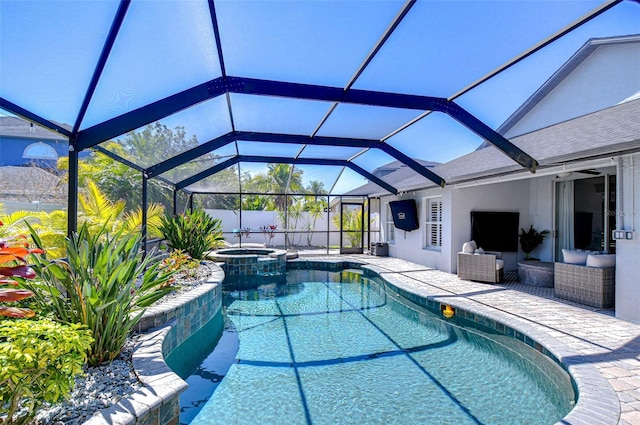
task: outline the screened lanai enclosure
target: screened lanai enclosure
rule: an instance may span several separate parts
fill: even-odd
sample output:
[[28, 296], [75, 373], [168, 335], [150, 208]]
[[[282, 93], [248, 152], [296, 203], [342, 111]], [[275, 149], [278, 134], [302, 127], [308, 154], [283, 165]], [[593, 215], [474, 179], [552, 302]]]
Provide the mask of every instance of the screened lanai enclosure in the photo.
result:
[[[0, 199], [4, 215], [16, 210], [48, 212], [48, 225], [72, 233], [82, 218], [140, 211], [140, 227], [146, 236], [150, 217], [200, 207], [222, 220], [226, 242], [242, 244], [257, 243], [287, 248], [360, 252], [374, 242], [386, 240], [379, 200], [367, 196], [374, 192], [399, 193], [384, 177], [388, 171], [404, 167], [410, 177], [420, 176], [426, 186], [444, 187], [448, 181], [431, 170], [433, 164], [444, 163], [490, 143], [520, 167], [534, 173], [539, 163], [495, 130], [590, 38], [638, 33], [640, 5], [637, 1], [350, 1], [243, 1], [183, 0], [61, 1], [0, 1], [0, 170], [4, 178]], [[35, 168], [45, 170], [47, 176], [24, 173]]]

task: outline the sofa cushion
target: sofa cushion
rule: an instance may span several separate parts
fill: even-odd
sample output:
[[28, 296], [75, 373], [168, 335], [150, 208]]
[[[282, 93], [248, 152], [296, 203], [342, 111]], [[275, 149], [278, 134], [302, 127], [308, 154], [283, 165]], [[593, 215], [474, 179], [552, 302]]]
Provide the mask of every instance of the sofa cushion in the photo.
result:
[[587, 255], [586, 266], [590, 267], [601, 268], [606, 268], [615, 267], [615, 254], [603, 254], [599, 255]]
[[464, 242], [462, 249], [462, 252], [466, 253], [473, 254], [474, 252], [477, 248], [475, 241]]
[[574, 250], [562, 249], [563, 257], [563, 262], [567, 264], [584, 265], [586, 264], [587, 258], [590, 252], [586, 251], [580, 251]]
[[498, 259], [496, 259], [496, 270], [500, 270], [504, 268], [504, 260]]
[[474, 254], [485, 254], [485, 253], [484, 249], [480, 248], [476, 248], [478, 249], [475, 249]]

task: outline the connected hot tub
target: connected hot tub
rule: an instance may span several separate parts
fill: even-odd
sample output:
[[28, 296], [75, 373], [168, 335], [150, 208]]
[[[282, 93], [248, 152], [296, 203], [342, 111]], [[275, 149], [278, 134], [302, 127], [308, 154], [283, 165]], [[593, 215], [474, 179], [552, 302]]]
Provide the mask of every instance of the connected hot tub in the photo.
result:
[[286, 271], [287, 252], [284, 250], [279, 250], [267, 248], [227, 248], [215, 251], [207, 256], [212, 260], [224, 263], [222, 267], [227, 276], [265, 276], [284, 275]]

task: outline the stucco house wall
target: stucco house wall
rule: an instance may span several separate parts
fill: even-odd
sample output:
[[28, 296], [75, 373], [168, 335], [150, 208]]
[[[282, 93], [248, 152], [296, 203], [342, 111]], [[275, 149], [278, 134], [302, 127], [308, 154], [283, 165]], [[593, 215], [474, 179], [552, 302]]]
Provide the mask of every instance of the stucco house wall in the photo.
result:
[[640, 154], [634, 154], [619, 159], [618, 175], [617, 230], [633, 231], [631, 240], [617, 240], [616, 245], [616, 288], [615, 305], [616, 317], [634, 322], [640, 323], [640, 271], [640, 238], [637, 227], [640, 222]]
[[[451, 272], [457, 272], [457, 253], [461, 250], [463, 243], [471, 239], [471, 230], [470, 211], [496, 211], [519, 212], [519, 227], [528, 227], [530, 222], [529, 212], [530, 208], [530, 181], [524, 180], [503, 183], [499, 183], [454, 189], [452, 199], [452, 229]], [[522, 257], [520, 248], [518, 252], [503, 252], [502, 257], [505, 262], [505, 271], [516, 270], [518, 258]]]
[[557, 74], [567, 74], [557, 85], [536, 102], [534, 106], [507, 131], [505, 136], [509, 138], [606, 108], [640, 96], [640, 43], [615, 43], [598, 46], [583, 59], [580, 55], [591, 47], [587, 46], [575, 55], [573, 61], [569, 61], [565, 69], [559, 70]]
[[[390, 201], [410, 199], [415, 199], [417, 206], [419, 223], [420, 227], [414, 231], [408, 232], [399, 229], [395, 229], [395, 242], [389, 245], [389, 256], [401, 258], [436, 269], [450, 271], [450, 261], [451, 239], [445, 236], [451, 233], [451, 189], [435, 189], [414, 191], [400, 196], [383, 197], [381, 213], [383, 230], [387, 205]], [[426, 243], [426, 212], [424, 202], [425, 197], [441, 197], [442, 203], [443, 245], [438, 249], [425, 247]]]
[[[530, 203], [529, 199], [530, 183], [527, 179], [511, 182], [472, 186], [460, 188], [454, 186], [443, 189], [434, 189], [411, 192], [402, 196], [390, 196], [382, 198], [382, 212], [386, 211], [386, 206], [390, 201], [408, 199], [413, 199], [417, 202], [420, 227], [416, 231], [405, 232], [396, 228], [395, 235], [395, 242], [390, 245], [389, 252], [391, 256], [401, 258], [430, 267], [453, 273], [457, 273], [457, 255], [463, 244], [471, 238], [470, 212], [474, 210], [479, 211], [507, 211], [520, 213], [520, 227], [528, 226], [530, 221]], [[443, 203], [442, 222], [442, 245], [440, 250], [425, 247], [426, 235], [424, 199], [430, 197], [441, 197]], [[516, 270], [518, 258], [523, 257], [520, 251], [516, 253], [503, 253], [506, 270]]]

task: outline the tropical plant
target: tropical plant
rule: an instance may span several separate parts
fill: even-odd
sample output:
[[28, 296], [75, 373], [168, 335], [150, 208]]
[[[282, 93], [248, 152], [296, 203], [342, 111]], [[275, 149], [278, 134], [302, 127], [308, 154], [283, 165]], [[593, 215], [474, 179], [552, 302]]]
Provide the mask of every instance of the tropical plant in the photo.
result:
[[[6, 239], [0, 239], [0, 276], [0, 286], [10, 285], [15, 288], [0, 288], [0, 303], [4, 304], [7, 303], [17, 302], [32, 296], [32, 292], [26, 289], [18, 288], [19, 284], [18, 280], [25, 279], [33, 279], [36, 275], [35, 271], [27, 265], [27, 255], [34, 253], [43, 253], [44, 251], [37, 249], [30, 249], [25, 237], [19, 236]], [[3, 305], [0, 304], [0, 316], [4, 317], [23, 318], [33, 317], [35, 313], [32, 309]], [[0, 228], [4, 224], [0, 222]]]
[[62, 256], [60, 248], [63, 244], [66, 233], [67, 217], [66, 212], [59, 210], [49, 212], [43, 211], [15, 211], [9, 214], [2, 214], [2, 204], [0, 204], [0, 222], [5, 223], [0, 228], [0, 237], [5, 238], [15, 237], [29, 233], [27, 222], [36, 229], [45, 244], [48, 253], [54, 258]]
[[[114, 232], [123, 231], [126, 233], [135, 233], [140, 232], [142, 224], [142, 209], [139, 207], [135, 209], [125, 212], [126, 203], [122, 200], [112, 202], [91, 179], [87, 179], [86, 184], [87, 188], [85, 192], [79, 195], [79, 200], [82, 213], [79, 218], [79, 223], [86, 223], [92, 232], [98, 231], [109, 223], [109, 232]], [[161, 235], [159, 228], [161, 222], [161, 218], [164, 214], [164, 208], [161, 204], [151, 204], [147, 207], [147, 230], [149, 235], [153, 237], [157, 237]]]
[[76, 324], [66, 325], [47, 320], [20, 320], [0, 321], [0, 425], [29, 423], [43, 402], [54, 403], [67, 396], [73, 388], [75, 375], [81, 374], [92, 339], [89, 331]]
[[[86, 351], [91, 341], [88, 331], [81, 330], [77, 325], [67, 326], [46, 320], [35, 321], [17, 320], [0, 320], [0, 424], [21, 424], [30, 421], [40, 405], [44, 402], [55, 402], [70, 392], [74, 382], [73, 377], [81, 372], [86, 358]], [[36, 271], [27, 265], [27, 257], [32, 254], [44, 254], [41, 249], [30, 249], [25, 236], [19, 236], [0, 240], [0, 266], [0, 285], [11, 285], [17, 288], [0, 289], [0, 303], [17, 302], [31, 297], [35, 294], [27, 289], [18, 288], [20, 281], [36, 278]], [[35, 312], [28, 308], [0, 305], [0, 316], [22, 319], [35, 316]]]
[[[366, 203], [362, 208], [348, 209], [344, 209], [341, 216], [337, 214], [331, 217], [336, 227], [340, 227], [342, 219], [342, 225], [343, 233], [346, 235], [351, 247], [358, 247], [362, 246], [362, 239], [363, 231], [367, 230], [366, 221], [363, 221], [363, 213], [366, 208]], [[365, 228], [363, 230], [363, 223], [365, 224]]]
[[217, 247], [223, 239], [222, 231], [221, 220], [210, 216], [203, 210], [194, 210], [174, 217], [162, 217], [161, 222], [160, 231], [173, 249], [181, 250], [187, 253], [192, 257], [199, 260], [203, 259], [207, 252]]
[[[143, 257], [141, 249], [141, 236], [137, 234], [125, 234], [119, 232], [112, 236], [105, 233], [106, 226], [91, 234], [87, 225], [83, 224], [78, 232], [73, 233], [66, 241], [66, 260], [47, 261], [44, 257], [34, 255], [34, 268], [42, 281], [28, 285], [34, 294], [33, 298], [41, 310], [50, 310], [57, 320], [67, 323], [83, 324], [90, 330], [94, 339], [88, 354], [88, 364], [95, 365], [111, 361], [119, 355], [127, 337], [144, 312], [146, 308], [175, 288], [165, 285], [174, 272], [159, 270], [159, 263], [152, 263], [150, 257]], [[42, 243], [37, 234], [32, 230], [32, 238], [39, 248]]]
[[[181, 250], [173, 250], [169, 255], [160, 262], [159, 270], [165, 270], [177, 273], [182, 272], [188, 277], [194, 277], [196, 270], [200, 263], [189, 255]], [[173, 278], [165, 284], [167, 285], [173, 282]]]
[[265, 239], [265, 246], [269, 246], [269, 245], [275, 234], [274, 234], [277, 229], [278, 225], [264, 225], [266, 226], [262, 226], [258, 229], [263, 232]]
[[315, 196], [307, 196], [306, 201], [304, 206], [304, 210], [308, 213], [307, 219], [307, 223], [305, 224], [305, 228], [307, 231], [307, 246], [311, 246], [316, 223], [319, 218], [326, 214], [327, 205], [328, 205], [326, 200], [314, 195]]
[[[290, 196], [288, 200], [288, 205], [286, 209], [282, 210], [278, 210], [277, 214], [286, 231], [285, 236], [287, 240], [287, 246], [295, 246], [300, 244], [300, 241], [303, 235], [295, 232], [298, 227], [298, 223], [303, 216], [303, 201], [298, 197]], [[297, 241], [296, 236], [298, 236]]]
[[548, 230], [544, 230], [541, 232], [539, 232], [531, 225], [528, 231], [521, 229], [521, 232], [519, 236], [519, 241], [523, 251], [525, 254], [525, 260], [531, 259], [530, 255], [533, 250], [542, 243], [544, 239], [549, 232]]

